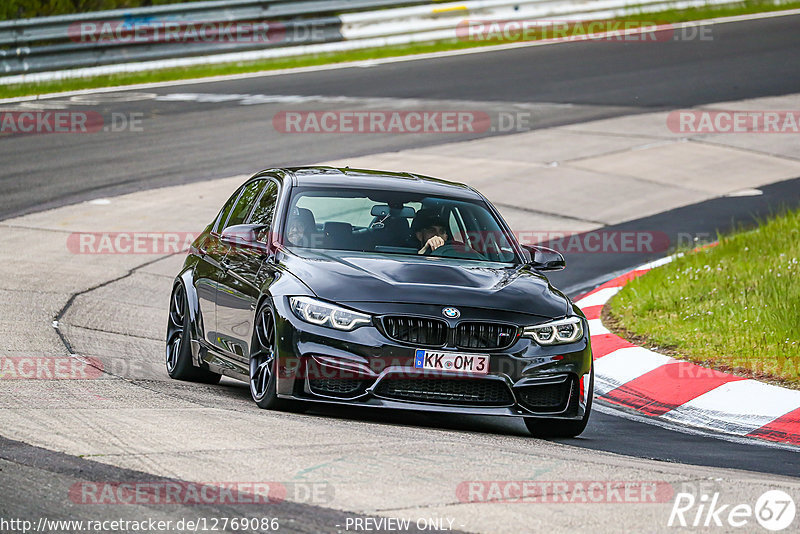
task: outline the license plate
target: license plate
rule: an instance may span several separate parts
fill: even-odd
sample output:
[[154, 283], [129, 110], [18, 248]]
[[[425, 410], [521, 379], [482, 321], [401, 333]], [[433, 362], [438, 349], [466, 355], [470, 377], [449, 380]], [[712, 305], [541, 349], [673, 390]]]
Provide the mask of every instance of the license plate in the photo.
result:
[[488, 374], [489, 366], [489, 355], [451, 353], [417, 349], [415, 353], [414, 367], [418, 369], [450, 371], [473, 374]]

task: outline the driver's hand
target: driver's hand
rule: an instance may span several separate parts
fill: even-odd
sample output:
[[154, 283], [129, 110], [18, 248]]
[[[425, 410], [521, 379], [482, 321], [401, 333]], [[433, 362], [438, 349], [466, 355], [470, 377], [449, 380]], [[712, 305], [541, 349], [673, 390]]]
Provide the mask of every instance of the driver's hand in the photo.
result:
[[423, 254], [429, 250], [431, 251], [435, 250], [445, 244], [445, 240], [439, 236], [433, 236], [428, 240], [423, 248], [418, 253]]
[[445, 244], [445, 240], [439, 236], [433, 236], [428, 240], [426, 244], [431, 250], [435, 250], [441, 246]]

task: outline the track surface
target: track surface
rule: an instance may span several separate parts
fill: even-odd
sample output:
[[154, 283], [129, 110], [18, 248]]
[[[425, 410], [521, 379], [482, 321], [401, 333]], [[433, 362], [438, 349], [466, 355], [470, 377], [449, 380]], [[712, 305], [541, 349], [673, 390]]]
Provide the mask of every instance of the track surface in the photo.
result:
[[[800, 15], [711, 26], [713, 40], [648, 43], [571, 43], [344, 69], [159, 88], [145, 91], [154, 94], [195, 93], [257, 95], [324, 95], [336, 97], [420, 99], [422, 104], [404, 103], [412, 109], [473, 109], [495, 111], [533, 110], [533, 127], [540, 128], [611, 116], [800, 92]], [[300, 136], [277, 134], [270, 123], [275, 113], [286, 108], [286, 104], [241, 105], [239, 101], [217, 103], [145, 101], [107, 104], [100, 94], [92, 110], [144, 113], [144, 132], [74, 135], [27, 136], [5, 139], [0, 144], [0, 187], [4, 192], [0, 218], [95, 197], [165, 185], [252, 172], [264, 167], [306, 163], [467, 139], [470, 135], [361, 135], [355, 143], [350, 135], [318, 135], [310, 142]], [[288, 105], [295, 109], [364, 109], [365, 103], [313, 104]], [[389, 102], [366, 105], [377, 110], [396, 106]], [[69, 109], [84, 109], [71, 101]]]
[[[355, 98], [422, 99], [422, 105], [459, 109], [466, 100], [491, 111], [533, 109], [537, 128], [598, 118], [800, 91], [800, 16], [714, 26], [714, 41], [662, 43], [657, 48], [644, 44], [591, 43], [528, 48], [374, 66], [146, 90], [157, 95], [180, 93], [348, 96]], [[240, 100], [212, 103], [147, 99], [137, 102], [63, 103], [71, 109], [100, 109], [104, 112], [143, 112], [146, 126], [143, 132], [103, 133], [90, 136], [21, 136], [0, 140], [0, 186], [5, 191], [0, 218], [101, 196], [253, 171], [266, 166], [290, 165], [460, 140], [470, 136], [365, 136], [354, 143], [351, 136], [317, 136], [310, 143], [305, 137], [276, 134], [270, 118], [287, 104], [242, 105]], [[800, 477], [800, 458], [796, 452], [685, 434], [596, 411], [582, 438], [564, 441], [570, 445], [671, 462], [740, 469]], [[622, 228], [657, 228], [665, 232], [715, 232], [766, 214], [781, 205], [800, 206], [800, 183], [792, 181], [762, 188], [763, 196], [709, 201], [618, 226]], [[81, 472], [81, 478], [136, 479], [136, 473], [112, 473], [113, 467], [88, 461], [79, 462], [42, 449], [3, 442], [1, 492], [9, 496], [15, 480], [34, 480], [30, 488], [42, 488], [39, 498], [46, 499], [48, 480]], [[387, 417], [355, 410], [351, 414], [325, 408], [317, 412], [335, 419], [453, 429], [521, 436], [523, 425], [475, 418], [427, 418], [398, 414]], [[551, 278], [574, 295], [598, 278], [653, 258], [643, 256], [594, 254], [567, 258], [571, 268]], [[33, 492], [0, 505], [2, 513], [39, 513]], [[344, 109], [415, 106], [409, 101], [352, 101], [339, 106]], [[317, 508], [299, 509], [285, 512], [306, 518], [298, 530], [314, 531]], [[324, 98], [308, 102], [308, 108], [331, 108]], [[232, 388], [230, 395], [246, 398], [248, 390]], [[332, 512], [324, 524], [341, 518]], [[59, 512], [74, 518], [74, 509]]]

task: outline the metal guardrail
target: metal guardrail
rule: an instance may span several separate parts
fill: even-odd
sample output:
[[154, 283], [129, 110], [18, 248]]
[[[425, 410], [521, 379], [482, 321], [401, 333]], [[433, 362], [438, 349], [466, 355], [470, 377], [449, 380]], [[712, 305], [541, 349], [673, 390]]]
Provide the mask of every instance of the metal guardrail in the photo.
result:
[[[68, 68], [105, 65], [128, 61], [142, 61], [166, 58], [183, 57], [342, 40], [339, 14], [371, 9], [428, 4], [431, 0], [301, 0], [297, 1], [275, 0], [223, 0], [210, 2], [196, 2], [140, 8], [115, 10], [0, 22], [0, 75], [8, 75]], [[282, 30], [286, 37], [279, 40], [257, 39], [247, 43], [247, 27], [242, 27], [237, 41], [204, 43], [169, 42], [141, 39], [135, 42], [82, 40], [81, 25], [95, 23], [99, 31], [107, 24], [106, 28], [161, 26], [212, 23], [240, 23], [244, 22], [267, 23]], [[314, 32], [304, 30], [314, 27]]]
[[[0, 84], [23, 83], [217, 63], [252, 61], [303, 54], [332, 52], [461, 38], [457, 28], [463, 21], [560, 20], [579, 21], [613, 19], [617, 17], [675, 9], [734, 3], [738, 0], [466, 0], [445, 2], [441, 0], [219, 0], [43, 18], [0, 22]], [[122, 28], [126, 27], [165, 32], [168, 26], [191, 27], [207, 23], [224, 35], [226, 23], [235, 24], [242, 32], [236, 40], [213, 38], [210, 43], [200, 40], [184, 42], [161, 39], [111, 39], [85, 40], [81, 24]]]

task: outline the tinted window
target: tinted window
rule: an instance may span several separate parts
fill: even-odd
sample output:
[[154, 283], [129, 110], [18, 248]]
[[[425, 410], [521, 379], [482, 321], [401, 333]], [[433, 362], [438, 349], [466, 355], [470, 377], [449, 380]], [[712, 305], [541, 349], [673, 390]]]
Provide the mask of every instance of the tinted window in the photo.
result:
[[214, 229], [217, 232], [221, 232], [222, 229], [225, 222], [228, 218], [243, 188], [239, 188], [229, 199], [224, 206], [219, 215], [215, 224]]
[[240, 195], [227, 221], [221, 229], [227, 228], [227, 227], [244, 223], [260, 192], [265, 184], [265, 180], [258, 180], [247, 185]]
[[461, 228], [457, 219], [457, 211], [459, 211], [455, 208], [451, 210], [449, 224], [449, 234], [454, 240], [463, 242], [466, 241], [461, 231]]
[[[500, 222], [483, 201], [478, 200], [428, 196], [421, 193], [364, 189], [332, 189], [296, 188], [293, 192], [288, 215], [285, 244], [296, 247], [369, 252], [387, 254], [418, 255], [424, 244], [418, 240], [423, 228], [437, 226], [446, 229], [445, 245], [440, 251], [430, 254], [459, 259], [511, 263], [518, 261], [512, 245]], [[391, 207], [393, 214], [387, 217], [371, 214], [375, 205]]]
[[[371, 199], [365, 196], [345, 197], [336, 197], [333, 202], [330, 196], [316, 196], [312, 193], [298, 198], [293, 207], [308, 209], [313, 213], [317, 224], [322, 226], [327, 222], [344, 222], [349, 224], [354, 228], [366, 228], [374, 222], [375, 218], [371, 213], [373, 206], [385, 204], [381, 201]], [[420, 203], [407, 203], [406, 205], [419, 209]]]
[[271, 226], [277, 200], [278, 188], [274, 182], [269, 181], [263, 191], [250, 217], [249, 224], [254, 224]]

